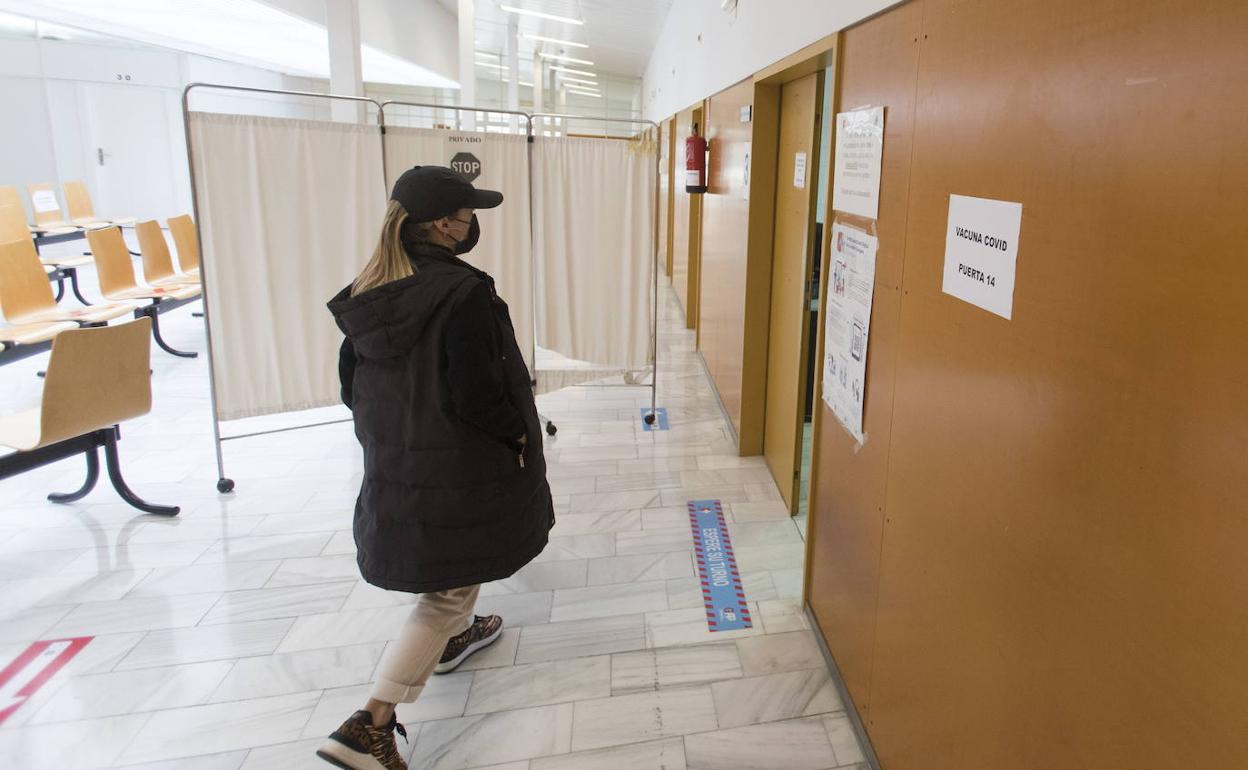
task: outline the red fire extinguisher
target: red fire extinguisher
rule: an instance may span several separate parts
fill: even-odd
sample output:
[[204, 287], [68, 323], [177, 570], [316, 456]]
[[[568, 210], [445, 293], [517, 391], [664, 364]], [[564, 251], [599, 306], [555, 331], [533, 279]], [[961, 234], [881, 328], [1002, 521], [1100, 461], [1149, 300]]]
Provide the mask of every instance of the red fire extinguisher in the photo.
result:
[[707, 141], [698, 134], [698, 126], [694, 123], [693, 134], [685, 139], [686, 171], [686, 192], [693, 194], [707, 192], [706, 163]]

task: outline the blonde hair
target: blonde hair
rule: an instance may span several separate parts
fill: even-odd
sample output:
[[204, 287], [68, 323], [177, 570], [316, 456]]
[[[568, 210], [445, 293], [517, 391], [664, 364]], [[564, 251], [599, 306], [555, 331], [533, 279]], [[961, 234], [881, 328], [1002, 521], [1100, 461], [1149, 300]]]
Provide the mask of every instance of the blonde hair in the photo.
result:
[[[409, 215], [397, 201], [390, 201], [386, 211], [377, 245], [369, 261], [352, 284], [351, 296], [356, 296], [366, 291], [414, 275], [414, 269], [403, 245], [402, 232]], [[420, 223], [414, 226], [417, 240], [429, 240], [433, 223]]]

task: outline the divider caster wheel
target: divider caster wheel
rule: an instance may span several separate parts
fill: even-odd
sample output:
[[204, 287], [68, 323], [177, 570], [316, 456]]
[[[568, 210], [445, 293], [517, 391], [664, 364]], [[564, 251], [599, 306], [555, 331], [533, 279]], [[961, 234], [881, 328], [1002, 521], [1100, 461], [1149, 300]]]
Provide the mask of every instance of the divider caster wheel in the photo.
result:
[[235, 488], [235, 484], [234, 480], [227, 478], [222, 478], [217, 481], [216, 487], [218, 492], [224, 494], [232, 492]]
[[546, 431], [548, 435], [553, 437], [557, 434], [558, 430], [556, 425], [548, 421], [546, 425]]

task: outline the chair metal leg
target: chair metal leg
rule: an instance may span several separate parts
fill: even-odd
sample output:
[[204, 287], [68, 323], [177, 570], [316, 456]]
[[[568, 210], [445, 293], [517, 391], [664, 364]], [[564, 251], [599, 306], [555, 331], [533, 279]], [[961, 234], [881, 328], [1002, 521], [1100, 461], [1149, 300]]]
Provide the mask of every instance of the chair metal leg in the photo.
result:
[[65, 279], [62, 277], [57, 280], [57, 287], [56, 291], [55, 302], [59, 303], [65, 295], [66, 290], [65, 285]]
[[152, 331], [153, 337], [159, 347], [163, 350], [175, 356], [186, 358], [197, 358], [198, 353], [181, 351], [173, 348], [165, 342], [161, 334], [159, 323], [159, 312], [153, 307], [147, 314], [152, 320]]
[[47, 496], [50, 501], [63, 504], [73, 503], [83, 498], [93, 490], [97, 483], [99, 476], [99, 461], [97, 448], [93, 446], [84, 453], [86, 458], [87, 474], [84, 484], [80, 489], [72, 493], [52, 493]]
[[104, 445], [106, 463], [110, 481], [115, 489], [125, 502], [134, 507], [147, 513], [171, 516], [176, 515], [180, 512], [180, 508], [176, 506], [164, 506], [151, 504], [141, 499], [129, 488], [121, 474], [116, 433], [110, 428], [106, 433]]
[[81, 292], [78, 280], [77, 268], [65, 268], [65, 272], [67, 273], [70, 280], [72, 291], [78, 301], [85, 306], [89, 306], [92, 304], [84, 298]]

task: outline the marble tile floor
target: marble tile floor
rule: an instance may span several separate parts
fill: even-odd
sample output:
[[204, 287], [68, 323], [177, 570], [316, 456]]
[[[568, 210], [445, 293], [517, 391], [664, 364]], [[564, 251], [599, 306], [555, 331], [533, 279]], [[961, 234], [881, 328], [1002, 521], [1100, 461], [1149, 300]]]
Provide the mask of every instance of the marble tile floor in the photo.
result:
[[[501, 641], [450, 676], [434, 678], [420, 701], [399, 708], [411, 742], [401, 746], [419, 770], [785, 769], [858, 767], [865, 761], [800, 606], [804, 526], [788, 516], [760, 458], [738, 458], [674, 302], [667, 297], [660, 336], [660, 404], [670, 409], [671, 431], [643, 432], [638, 409], [650, 400], [645, 389], [576, 387], [540, 397], [541, 410], [560, 427], [546, 449], [560, 520], [545, 554], [514, 577], [484, 587], [478, 611], [501, 613], [509, 626]], [[104, 485], [78, 505], [56, 506], [43, 499], [48, 491], [76, 488], [83, 467], [74, 459], [0, 483], [0, 667], [36, 640], [83, 634], [95, 638], [0, 727], [0, 767], [231, 770], [328, 768], [312, 755], [322, 736], [364, 701], [378, 661], [400, 626], [414, 597], [379, 590], [360, 582], [353, 560], [351, 509], [360, 474], [359, 449], [346, 424], [227, 443], [227, 468], [240, 485], [232, 497], [216, 495], [205, 360], [179, 360], [154, 351], [154, 412], [126, 426], [121, 447], [126, 475], [140, 495], [184, 507], [176, 520], [136, 515]], [[708, 632], [699, 600], [684, 502], [694, 496], [724, 499], [756, 624], [749, 631]], [[38, 398], [40, 357], [1, 369], [0, 413], [22, 408]], [[201, 324], [187, 309], [162, 318], [172, 345], [203, 352]], [[265, 426], [320, 420], [320, 414], [268, 419]]]

